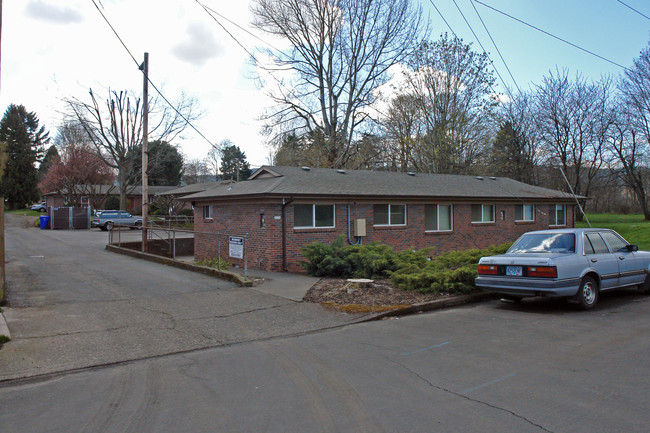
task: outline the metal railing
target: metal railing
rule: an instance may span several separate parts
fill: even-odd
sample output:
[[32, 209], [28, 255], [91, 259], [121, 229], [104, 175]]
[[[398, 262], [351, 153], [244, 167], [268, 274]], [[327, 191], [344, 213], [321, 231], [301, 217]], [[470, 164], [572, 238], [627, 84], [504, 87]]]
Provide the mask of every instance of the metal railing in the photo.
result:
[[[206, 259], [216, 259], [220, 269], [223, 261], [236, 262], [235, 266], [242, 265], [244, 272], [244, 278], [248, 278], [248, 260], [249, 234], [239, 234], [215, 232], [205, 232], [179, 228], [167, 228], [156, 225], [147, 228], [148, 253], [167, 256], [175, 260], [180, 256], [190, 255], [181, 253], [189, 251], [188, 239], [192, 239], [191, 246], [191, 256], [196, 257], [194, 249], [198, 242], [207, 255]], [[115, 227], [108, 232], [110, 245], [115, 245], [133, 249], [140, 250], [142, 243], [142, 236], [140, 231], [122, 230], [127, 227]]]

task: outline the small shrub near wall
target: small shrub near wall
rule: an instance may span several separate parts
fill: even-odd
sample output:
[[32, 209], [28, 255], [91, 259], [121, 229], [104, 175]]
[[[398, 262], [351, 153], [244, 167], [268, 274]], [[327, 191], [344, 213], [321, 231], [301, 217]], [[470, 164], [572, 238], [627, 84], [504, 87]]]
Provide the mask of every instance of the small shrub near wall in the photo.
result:
[[430, 249], [401, 251], [397, 253], [389, 246], [375, 243], [366, 245], [346, 245], [344, 237], [340, 236], [330, 246], [318, 241], [302, 248], [303, 255], [309, 260], [300, 262], [305, 270], [311, 275], [322, 277], [354, 278], [390, 278], [395, 285], [403, 289], [417, 291], [423, 293], [468, 293], [476, 290], [474, 280], [477, 276], [477, 262], [483, 256], [505, 253], [510, 244], [495, 246], [480, 250], [476, 249], [450, 252], [431, 258]]

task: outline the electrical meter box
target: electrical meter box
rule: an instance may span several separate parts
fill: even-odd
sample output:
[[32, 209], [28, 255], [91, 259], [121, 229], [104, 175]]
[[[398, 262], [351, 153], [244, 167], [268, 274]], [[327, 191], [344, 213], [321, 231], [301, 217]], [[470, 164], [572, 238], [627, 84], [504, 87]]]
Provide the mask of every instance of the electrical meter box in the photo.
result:
[[364, 219], [355, 219], [354, 222], [353, 229], [353, 233], [355, 237], [365, 237], [366, 235], [366, 220]]

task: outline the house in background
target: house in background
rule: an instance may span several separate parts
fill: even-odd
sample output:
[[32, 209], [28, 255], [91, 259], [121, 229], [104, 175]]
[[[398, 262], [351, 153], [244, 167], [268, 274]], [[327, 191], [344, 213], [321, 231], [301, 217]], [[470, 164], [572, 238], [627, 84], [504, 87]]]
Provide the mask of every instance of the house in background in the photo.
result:
[[532, 230], [574, 226], [575, 197], [567, 193], [529, 185], [506, 178], [374, 171], [263, 166], [246, 181], [217, 183], [204, 190], [182, 197], [194, 206], [195, 238], [195, 259], [215, 258], [220, 252], [222, 257], [236, 264], [241, 264], [228, 256], [227, 248], [217, 244], [215, 234], [238, 236], [246, 235], [248, 240], [247, 256], [248, 266], [264, 270], [301, 272], [302, 247], [316, 241], [330, 243], [342, 234], [351, 244], [377, 242], [391, 245], [395, 250], [433, 248], [433, 254], [454, 250], [486, 247], [513, 241], [522, 233]]
[[[108, 197], [113, 195], [119, 197], [119, 187], [115, 185], [81, 185], [73, 196], [81, 197], [83, 205], [89, 205], [94, 210], [105, 208], [105, 203]], [[134, 214], [141, 214], [142, 210], [142, 186], [132, 186], [127, 190], [128, 211]], [[51, 192], [43, 195], [46, 202], [47, 207], [61, 207], [69, 205], [66, 202], [71, 195], [65, 191]], [[175, 186], [148, 186], [149, 203], [153, 203], [156, 195], [178, 188]]]

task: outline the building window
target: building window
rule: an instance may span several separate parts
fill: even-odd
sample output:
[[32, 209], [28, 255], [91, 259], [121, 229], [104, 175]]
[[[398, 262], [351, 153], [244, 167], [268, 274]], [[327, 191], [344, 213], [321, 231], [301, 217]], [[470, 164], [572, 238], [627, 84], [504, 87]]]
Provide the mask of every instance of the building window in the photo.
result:
[[453, 228], [453, 210], [452, 205], [445, 205], [427, 204], [425, 207], [425, 231], [451, 231]]
[[379, 226], [402, 226], [406, 225], [406, 205], [384, 204], [374, 204], [374, 225]]
[[299, 228], [332, 228], [336, 225], [334, 223], [335, 207], [333, 204], [327, 205], [305, 204], [294, 204], [294, 227]]
[[515, 205], [515, 220], [521, 222], [533, 222], [535, 218], [534, 219], [535, 211], [535, 206], [526, 204]]
[[561, 205], [551, 205], [549, 213], [549, 226], [562, 226], [566, 225], [566, 205]]
[[203, 206], [203, 218], [206, 219], [212, 219], [213, 217], [213, 206], [211, 205], [205, 205], [207, 206]]
[[495, 221], [495, 205], [475, 204], [471, 204], [472, 222], [475, 223], [489, 223]]

